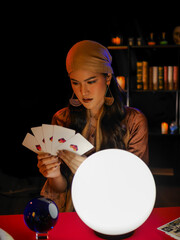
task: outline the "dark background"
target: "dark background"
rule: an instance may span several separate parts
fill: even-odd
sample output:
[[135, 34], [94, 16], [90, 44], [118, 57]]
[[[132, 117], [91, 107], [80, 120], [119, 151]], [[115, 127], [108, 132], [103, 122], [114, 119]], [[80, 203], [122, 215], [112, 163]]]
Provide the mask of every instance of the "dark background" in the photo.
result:
[[172, 32], [175, 26], [179, 25], [179, 17], [164, 15], [161, 18], [160, 15], [144, 14], [144, 16], [138, 14], [134, 17], [127, 11], [124, 15], [105, 11], [101, 11], [97, 13], [93, 11], [90, 14], [85, 11], [82, 13], [70, 12], [66, 9], [67, 14], [59, 7], [59, 13], [51, 11], [36, 10], [35, 6], [31, 11], [27, 6], [26, 8], [5, 16], [3, 21], [4, 27], [4, 35], [3, 33], [4, 44], [3, 75], [1, 83], [1, 116], [3, 133], [2, 138], [3, 142], [1, 164], [1, 169], [4, 174], [21, 177], [31, 176], [35, 176], [39, 175], [37, 167], [36, 155], [21, 145], [26, 133], [30, 131], [30, 128], [46, 123], [50, 123], [54, 113], [66, 105], [72, 93], [65, 67], [65, 61], [66, 55], [71, 46], [78, 41], [86, 39], [95, 40], [106, 46], [110, 45], [111, 37], [117, 34], [122, 34], [124, 38], [124, 44], [127, 44], [127, 37], [142, 37], [145, 41], [152, 30], [157, 35], [166, 30], [170, 44], [172, 41]]

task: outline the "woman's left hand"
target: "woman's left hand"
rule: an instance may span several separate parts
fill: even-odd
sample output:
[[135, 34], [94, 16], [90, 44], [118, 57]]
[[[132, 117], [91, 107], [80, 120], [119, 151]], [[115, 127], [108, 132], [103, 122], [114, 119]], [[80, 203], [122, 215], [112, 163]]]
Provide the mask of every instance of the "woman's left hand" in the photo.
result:
[[75, 174], [76, 171], [81, 164], [86, 158], [85, 156], [81, 156], [77, 154], [67, 150], [60, 150], [58, 153], [58, 157], [62, 159], [70, 169], [73, 174]]

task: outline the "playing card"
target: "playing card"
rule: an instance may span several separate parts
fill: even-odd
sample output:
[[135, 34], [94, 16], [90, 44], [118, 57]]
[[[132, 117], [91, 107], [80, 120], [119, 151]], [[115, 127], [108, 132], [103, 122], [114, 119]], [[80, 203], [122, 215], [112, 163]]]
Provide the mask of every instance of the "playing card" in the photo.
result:
[[176, 239], [180, 240], [180, 218], [178, 218], [158, 228], [158, 230], [160, 230], [164, 232], [175, 239]]
[[37, 126], [39, 127], [35, 127], [31, 128], [31, 130], [37, 140], [41, 146], [43, 151], [43, 152], [47, 152], [46, 151], [45, 139], [44, 138], [42, 126]]
[[53, 136], [53, 131], [54, 125], [44, 124], [42, 124], [43, 134], [45, 142], [46, 150], [47, 153], [51, 153], [52, 148]]
[[69, 150], [69, 151], [77, 153], [77, 154], [82, 155], [87, 152], [93, 148], [95, 147], [80, 134], [78, 133], [75, 135], [61, 146], [57, 149], [60, 150]]
[[59, 126], [56, 125], [42, 124], [42, 126], [36, 127], [31, 128], [32, 131], [34, 135], [27, 133], [27, 134], [22, 144], [26, 147], [38, 154], [41, 153], [45, 152], [49, 153], [53, 155], [56, 155], [58, 150], [68, 150], [72, 152], [74, 152], [80, 155], [84, 155], [82, 154], [89, 152], [92, 148], [93, 150], [94, 146], [80, 134], [78, 132], [76, 135], [74, 130]]
[[53, 137], [52, 148], [52, 152], [51, 150], [52, 155], [56, 155], [59, 148], [60, 147], [68, 140], [75, 135], [75, 130], [70, 129], [60, 126], [54, 125]]
[[37, 140], [32, 134], [28, 133], [27, 133], [23, 141], [22, 145], [26, 147], [34, 152], [38, 154], [43, 153], [42, 148], [38, 141]]

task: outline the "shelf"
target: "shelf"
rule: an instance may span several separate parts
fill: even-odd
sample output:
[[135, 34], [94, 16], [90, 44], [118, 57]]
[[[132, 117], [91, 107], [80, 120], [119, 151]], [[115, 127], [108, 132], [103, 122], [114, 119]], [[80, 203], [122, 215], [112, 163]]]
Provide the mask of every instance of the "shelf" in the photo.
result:
[[160, 133], [149, 132], [149, 137], [154, 137], [152, 136], [157, 137], [180, 137], [180, 134], [176, 133], [178, 134], [169, 134], [171, 133], [166, 134], [162, 134], [159, 132]]
[[109, 46], [106, 48], [113, 50], [113, 49], [116, 50], [121, 50], [128, 49], [128, 46]]
[[124, 50], [129, 48], [136, 49], [147, 49], [147, 48], [151, 49], [155, 48], [159, 49], [172, 48], [177, 49], [175, 48], [180, 48], [180, 45], [151, 45], [153, 46], [149, 45], [144, 45], [140, 46], [108, 46], [107, 48], [111, 50]]
[[150, 169], [153, 175], [164, 176], [174, 176], [174, 172], [173, 168], [151, 168], [150, 166]]
[[144, 45], [140, 46], [131, 46], [131, 48], [139, 49], [137, 48], [141, 49], [150, 48], [150, 49], [155, 48], [163, 49], [168, 48], [180, 48], [180, 45]]
[[180, 92], [180, 90], [130, 90], [131, 92], [136, 93], [173, 93]]

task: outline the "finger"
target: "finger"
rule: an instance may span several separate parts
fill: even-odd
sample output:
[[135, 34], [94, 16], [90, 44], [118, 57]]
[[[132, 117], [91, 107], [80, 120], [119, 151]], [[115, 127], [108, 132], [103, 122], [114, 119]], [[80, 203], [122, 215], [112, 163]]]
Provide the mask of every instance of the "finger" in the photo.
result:
[[37, 155], [37, 159], [40, 160], [46, 158], [53, 156], [52, 155], [48, 153], [42, 153], [44, 154], [39, 154]]
[[68, 162], [76, 162], [77, 164], [78, 165], [83, 162], [86, 158], [85, 156], [81, 156], [78, 154], [69, 152], [68, 150], [66, 153], [65, 151], [62, 155], [62, 157], [63, 161]]
[[53, 156], [39, 160], [37, 165], [38, 167], [39, 168], [44, 165], [48, 165], [54, 163], [58, 163], [59, 161], [58, 157], [56, 156]]
[[68, 166], [69, 164], [72, 160], [73, 159], [67, 156], [63, 155], [63, 156], [60, 157], [62, 158], [59, 158], [61, 162], [63, 162], [67, 164]]
[[74, 153], [67, 150], [62, 150], [58, 152], [58, 157], [59, 157], [65, 161], [68, 161], [69, 159], [69, 161], [77, 156], [78, 156], [78, 155]]
[[61, 163], [59, 161], [58, 163], [54, 163], [46, 165], [44, 165], [41, 167], [42, 171], [45, 171], [46, 169], [46, 171], [50, 169], [55, 168], [59, 166], [60, 166]]
[[39, 169], [40, 173], [41, 173], [45, 176], [48, 171], [48, 173], [51, 172], [51, 173], [59, 168], [61, 163], [56, 163], [54, 164], [53, 164], [46, 166], [45, 165], [43, 166]]
[[[40, 172], [43, 176], [47, 178], [53, 176], [51, 175], [55, 173], [54, 172], [58, 170], [59, 166], [54, 166], [54, 167], [47, 169], [41, 169]], [[60, 172], [60, 169], [59, 170]]]
[[72, 158], [72, 157], [81, 156], [79, 154], [66, 150], [62, 150], [62, 154], [66, 156], [66, 155]]
[[62, 151], [61, 151], [59, 155], [61, 158], [66, 164], [70, 169], [72, 172], [74, 174], [82, 162], [84, 161], [85, 157], [83, 157], [79, 155], [72, 152], [71, 152], [64, 150]]

